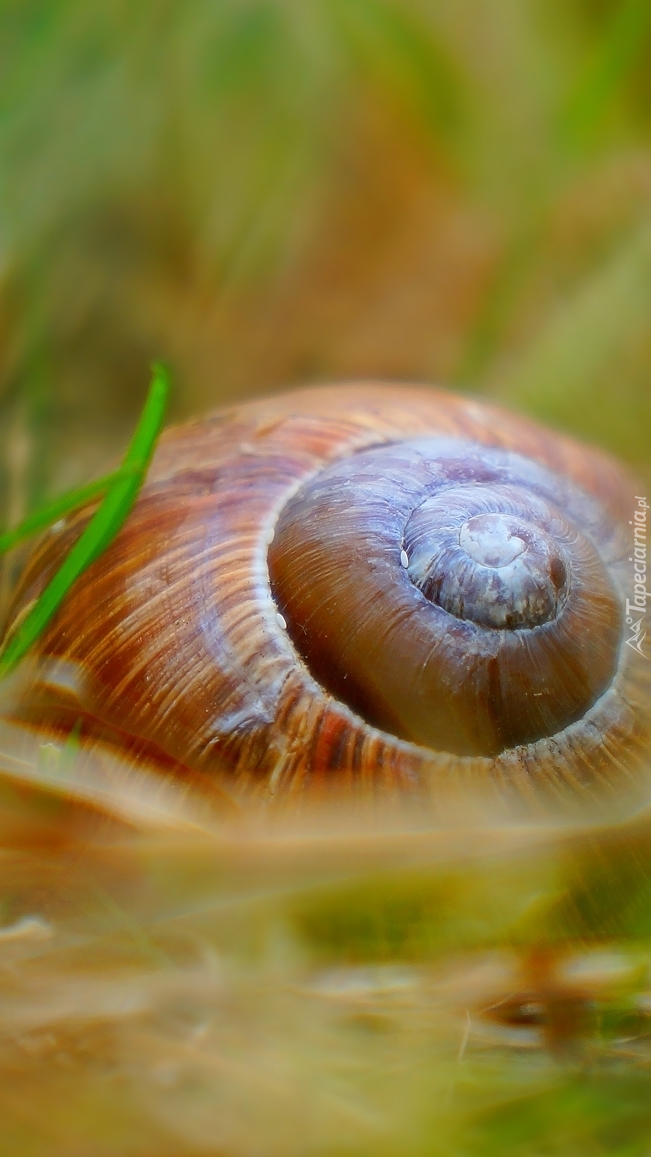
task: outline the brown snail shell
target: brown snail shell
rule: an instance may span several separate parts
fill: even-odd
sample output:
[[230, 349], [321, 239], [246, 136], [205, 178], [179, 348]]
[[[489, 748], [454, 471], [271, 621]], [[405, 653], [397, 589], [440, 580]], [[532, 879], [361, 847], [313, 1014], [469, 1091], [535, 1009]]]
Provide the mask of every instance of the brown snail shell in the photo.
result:
[[[442, 781], [482, 779], [523, 790], [594, 788], [637, 776], [651, 753], [651, 662], [625, 645], [624, 608], [630, 585], [631, 511], [635, 509], [636, 484], [607, 456], [488, 405], [431, 389], [367, 384], [306, 390], [246, 404], [164, 434], [136, 507], [115, 541], [78, 581], [39, 644], [40, 683], [16, 709], [16, 718], [102, 740], [162, 766], [209, 774], [235, 798], [286, 796], [328, 785], [429, 791]], [[88, 516], [82, 512], [60, 534], [46, 536], [24, 570], [7, 631], [41, 590]]]

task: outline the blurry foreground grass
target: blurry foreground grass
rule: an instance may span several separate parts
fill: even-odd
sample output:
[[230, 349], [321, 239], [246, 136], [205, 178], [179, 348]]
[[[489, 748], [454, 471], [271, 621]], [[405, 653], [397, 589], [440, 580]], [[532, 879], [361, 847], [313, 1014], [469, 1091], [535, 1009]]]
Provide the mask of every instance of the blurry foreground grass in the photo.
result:
[[651, 1115], [648, 1092], [651, 1057], [651, 908], [648, 816], [608, 830], [527, 828], [435, 830], [411, 817], [337, 832], [313, 826], [225, 825], [173, 790], [166, 800], [132, 774], [113, 769], [116, 810], [64, 791], [55, 750], [41, 753], [40, 789], [29, 789], [17, 774], [1, 789], [2, 871], [0, 1090], [1, 1155], [61, 1154], [304, 1157], [513, 1157], [647, 1154]]

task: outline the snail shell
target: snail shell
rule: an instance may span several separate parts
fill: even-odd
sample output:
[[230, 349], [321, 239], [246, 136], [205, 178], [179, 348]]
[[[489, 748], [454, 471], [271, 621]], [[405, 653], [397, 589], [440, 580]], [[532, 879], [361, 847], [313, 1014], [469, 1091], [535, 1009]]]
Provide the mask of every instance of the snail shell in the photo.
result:
[[[651, 751], [651, 662], [625, 644], [625, 605], [631, 586], [631, 513], [636, 507], [636, 485], [617, 464], [591, 449], [485, 404], [430, 389], [366, 385], [305, 390], [247, 404], [165, 433], [136, 506], [116, 540], [79, 580], [38, 645], [40, 679], [15, 714], [63, 733], [71, 728], [168, 767], [209, 773], [236, 798], [283, 796], [327, 785], [428, 790], [445, 781], [486, 781], [527, 791], [608, 785], [638, 775]], [[46, 536], [24, 570], [8, 631], [41, 590], [89, 516], [82, 511], [60, 534]]]

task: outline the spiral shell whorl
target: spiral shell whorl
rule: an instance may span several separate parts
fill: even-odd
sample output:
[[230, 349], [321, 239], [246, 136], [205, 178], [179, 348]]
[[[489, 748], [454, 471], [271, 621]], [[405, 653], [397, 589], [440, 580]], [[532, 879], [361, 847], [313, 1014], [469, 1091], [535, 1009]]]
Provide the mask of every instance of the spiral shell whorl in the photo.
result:
[[[447, 438], [405, 442], [365, 451], [330, 467], [308, 482], [282, 510], [269, 554], [272, 587], [295, 644], [317, 679], [374, 725], [418, 744], [461, 755], [489, 755], [557, 733], [585, 713], [611, 682], [618, 663], [622, 621], [619, 599], [589, 536], [600, 522], [600, 511], [578, 488], [571, 496], [551, 472], [515, 454]], [[561, 499], [568, 509], [569, 523], [557, 507]]]
[[[569, 585], [568, 561], [561, 544], [533, 520], [530, 512], [519, 510], [507, 491], [499, 496], [516, 509], [483, 510], [479, 495], [469, 488], [461, 493], [445, 493], [442, 498], [426, 499], [410, 518], [404, 532], [404, 544], [410, 578], [426, 597], [456, 617], [497, 629], [533, 628], [558, 616], [567, 596]], [[493, 499], [499, 498], [493, 487]]]

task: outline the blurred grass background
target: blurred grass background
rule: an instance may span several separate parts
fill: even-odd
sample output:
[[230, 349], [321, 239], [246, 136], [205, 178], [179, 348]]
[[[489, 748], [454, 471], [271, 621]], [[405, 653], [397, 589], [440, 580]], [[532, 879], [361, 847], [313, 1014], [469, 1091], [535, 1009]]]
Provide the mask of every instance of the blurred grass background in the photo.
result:
[[607, 446], [639, 467], [649, 462], [651, 337], [651, 7], [646, 0], [187, 0], [183, 3], [115, 0], [2, 0], [0, 7], [0, 404], [5, 520], [13, 521], [47, 495], [94, 473], [119, 451], [135, 421], [152, 358], [166, 358], [176, 372], [175, 419], [296, 383], [374, 376], [436, 382], [491, 395]]
[[[173, 419], [293, 384], [366, 376], [435, 382], [488, 395], [609, 448], [651, 478], [651, 5], [648, 0], [144, 0], [0, 0], [0, 524], [15, 522], [45, 497], [100, 473], [122, 451], [140, 410], [153, 358], [166, 358], [175, 372]], [[650, 1148], [649, 824], [534, 848], [508, 845], [455, 869], [455, 857], [362, 864], [354, 842], [310, 871], [274, 868], [267, 852], [251, 865], [236, 845], [230, 861], [220, 843], [139, 842], [131, 830], [85, 842], [64, 826], [71, 802], [44, 796], [36, 837], [33, 799], [24, 804], [26, 835], [17, 821], [23, 797], [2, 783], [0, 973], [4, 1005], [0, 1055], [3, 1157], [187, 1157], [191, 1154], [456, 1157], [647, 1157]], [[557, 990], [542, 969], [535, 991], [522, 959], [543, 945], [571, 964], [591, 962], [595, 976]], [[540, 998], [563, 1024], [575, 1006], [587, 1022], [569, 1027], [565, 1053], [528, 1007]]]

